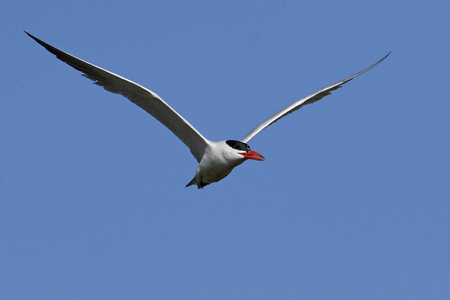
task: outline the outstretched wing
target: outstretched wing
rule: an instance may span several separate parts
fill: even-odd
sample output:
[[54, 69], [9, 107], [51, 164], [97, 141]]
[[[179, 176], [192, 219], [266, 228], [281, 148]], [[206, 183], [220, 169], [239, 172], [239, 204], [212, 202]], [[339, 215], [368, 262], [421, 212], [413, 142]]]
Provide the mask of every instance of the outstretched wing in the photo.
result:
[[199, 163], [203, 156], [207, 145], [209, 141], [205, 138], [185, 119], [172, 108], [155, 93], [138, 84], [118, 75], [89, 63], [56, 48], [40, 40], [27, 32], [24, 32], [29, 36], [57, 57], [57, 58], [83, 73], [83, 75], [89, 79], [93, 80], [95, 84], [101, 86], [106, 90], [113, 93], [121, 94], [150, 114], [170, 130], [188, 147]]
[[339, 88], [344, 84], [348, 82], [354, 78], [366, 72], [374, 67], [380, 63], [389, 56], [390, 52], [385, 56], [374, 64], [367, 68], [347, 78], [330, 85], [316, 92], [293, 103], [287, 107], [272, 116], [257, 126], [248, 134], [240, 141], [246, 143], [257, 134], [262, 130], [282, 118], [308, 104], [310, 104], [320, 100], [324, 97], [328, 95], [333, 91]]

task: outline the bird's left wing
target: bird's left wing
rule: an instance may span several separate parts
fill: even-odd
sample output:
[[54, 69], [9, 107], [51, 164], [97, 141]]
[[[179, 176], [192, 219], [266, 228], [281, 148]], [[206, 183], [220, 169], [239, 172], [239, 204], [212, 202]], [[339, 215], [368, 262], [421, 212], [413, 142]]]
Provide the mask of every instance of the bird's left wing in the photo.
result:
[[172, 108], [155, 93], [138, 84], [118, 75], [75, 57], [46, 43], [35, 37], [27, 32], [24, 32], [62, 61], [82, 72], [85, 77], [94, 81], [94, 83], [102, 87], [109, 92], [120, 94], [126, 97], [132, 102], [149, 113], [170, 130], [188, 147], [195, 158], [200, 162], [209, 141], [205, 138], [185, 119]]
[[272, 116], [257, 126], [248, 134], [240, 141], [246, 143], [257, 134], [262, 130], [274, 123], [280, 119], [295, 111], [299, 109], [305, 105], [313, 103], [319, 100], [328, 95], [333, 91], [339, 88], [344, 84], [348, 82], [354, 78], [366, 72], [374, 67], [380, 63], [389, 56], [390, 52], [387, 55], [369, 67], [347, 78], [330, 85], [316, 92], [293, 103], [287, 107]]

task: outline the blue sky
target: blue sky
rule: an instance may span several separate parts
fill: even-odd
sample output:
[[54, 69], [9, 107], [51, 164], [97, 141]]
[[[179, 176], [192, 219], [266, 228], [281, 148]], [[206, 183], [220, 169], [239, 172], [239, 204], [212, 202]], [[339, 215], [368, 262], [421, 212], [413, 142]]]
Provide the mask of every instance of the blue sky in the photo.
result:
[[[405, 2], [315, 1], [6, 1], [0, 11], [2, 72], [0, 84], [0, 268], [0, 299], [450, 299], [450, 251], [450, 118], [449, 79], [450, 26], [448, 1]], [[392, 50], [389, 59], [317, 103], [305, 107], [258, 134], [248, 144], [267, 158], [265, 162], [248, 161], [234, 170], [227, 178], [202, 190], [183, 187], [194, 175], [197, 164], [185, 146], [163, 126], [124, 98], [102, 90], [59, 61], [23, 33], [23, 29], [61, 49], [135, 81], [155, 91], [210, 140], [239, 139], [266, 118], [297, 99], [367, 67]]]

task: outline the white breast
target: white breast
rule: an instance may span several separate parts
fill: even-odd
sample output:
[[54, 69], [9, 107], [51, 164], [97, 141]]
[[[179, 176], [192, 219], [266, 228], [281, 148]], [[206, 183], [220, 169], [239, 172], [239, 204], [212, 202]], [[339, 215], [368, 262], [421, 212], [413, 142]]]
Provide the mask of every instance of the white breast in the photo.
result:
[[196, 176], [197, 182], [210, 183], [219, 181], [225, 177], [237, 166], [243, 163], [245, 160], [243, 156], [238, 154], [236, 150], [228, 146], [223, 140], [219, 142], [212, 142], [206, 149], [205, 154], [200, 162], [198, 167], [196, 171]]

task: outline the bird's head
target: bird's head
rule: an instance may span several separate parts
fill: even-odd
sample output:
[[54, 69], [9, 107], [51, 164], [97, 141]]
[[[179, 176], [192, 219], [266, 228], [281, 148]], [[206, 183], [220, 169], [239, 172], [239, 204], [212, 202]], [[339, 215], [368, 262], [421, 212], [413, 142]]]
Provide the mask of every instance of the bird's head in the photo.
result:
[[242, 156], [246, 159], [251, 159], [261, 161], [265, 160], [264, 156], [256, 152], [251, 150], [248, 144], [239, 141], [233, 140], [228, 140], [227, 139], [226, 144], [234, 150], [233, 152], [237, 153], [237, 154]]

